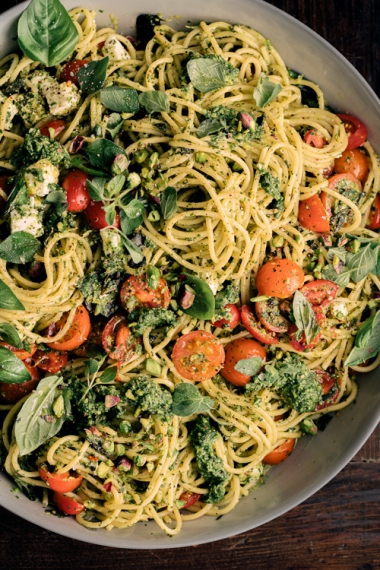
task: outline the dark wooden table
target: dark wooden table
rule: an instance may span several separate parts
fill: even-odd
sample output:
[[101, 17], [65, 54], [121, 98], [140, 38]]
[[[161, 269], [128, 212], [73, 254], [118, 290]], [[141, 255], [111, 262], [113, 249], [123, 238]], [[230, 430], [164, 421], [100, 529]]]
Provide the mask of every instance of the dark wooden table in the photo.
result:
[[[158, 551], [140, 551], [113, 549], [76, 542], [39, 528], [0, 508], [0, 570], [32, 569], [75, 570], [90, 567], [94, 570], [123, 568], [143, 570], [153, 567], [159, 570], [195, 569], [314, 570], [380, 570], [380, 426], [364, 447], [337, 477], [311, 498], [285, 515], [260, 528], [229, 539], [198, 547]], [[272, 4], [294, 16], [313, 29], [338, 49], [360, 72], [376, 92], [380, 94], [380, 0], [269, 0]], [[1, 0], [0, 12], [16, 4], [17, 0]]]

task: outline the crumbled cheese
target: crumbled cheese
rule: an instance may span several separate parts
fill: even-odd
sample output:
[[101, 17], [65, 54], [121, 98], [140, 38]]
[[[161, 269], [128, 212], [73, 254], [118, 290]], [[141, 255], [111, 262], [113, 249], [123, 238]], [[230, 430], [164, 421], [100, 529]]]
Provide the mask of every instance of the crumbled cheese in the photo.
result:
[[113, 256], [117, 252], [123, 251], [123, 248], [120, 233], [110, 228], [105, 228], [100, 231], [102, 241], [104, 254], [107, 256]]
[[115, 35], [110, 35], [105, 42], [102, 51], [104, 56], [109, 56], [110, 61], [118, 61], [123, 60], [130, 59], [130, 56], [127, 51], [122, 44], [116, 37]]
[[42, 211], [37, 209], [30, 205], [23, 205], [13, 209], [10, 213], [11, 233], [20, 231], [24, 231], [29, 233], [36, 237], [43, 235], [44, 231], [42, 220]]
[[38, 88], [42, 95], [46, 98], [49, 108], [50, 114], [57, 116], [65, 116], [67, 115], [77, 108], [80, 102], [80, 94], [78, 88], [70, 81], [59, 83], [53, 78], [44, 72], [36, 72], [30, 80], [30, 82]]
[[344, 320], [347, 315], [348, 315], [348, 311], [346, 303], [342, 301], [337, 301], [330, 304], [330, 312], [333, 317], [339, 320]]
[[[12, 98], [11, 101], [7, 108], [6, 115], [5, 125], [4, 125], [6, 130], [10, 130], [12, 127], [12, 123], [13, 119], [18, 112], [16, 105], [12, 102]], [[6, 102], [8, 98], [1, 92], [0, 93], [0, 113], [2, 113], [4, 103]]]
[[45, 197], [49, 192], [49, 184], [58, 184], [59, 175], [59, 171], [48, 159], [42, 159], [37, 162], [26, 169], [24, 176], [24, 178], [28, 193], [31, 196]]

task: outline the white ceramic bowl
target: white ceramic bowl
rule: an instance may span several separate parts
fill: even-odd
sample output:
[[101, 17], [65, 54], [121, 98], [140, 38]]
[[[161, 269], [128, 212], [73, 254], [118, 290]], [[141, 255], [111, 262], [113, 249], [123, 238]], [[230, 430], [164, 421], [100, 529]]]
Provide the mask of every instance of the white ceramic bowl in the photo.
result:
[[[182, 532], [176, 538], [168, 538], [153, 522], [146, 525], [141, 523], [128, 530], [89, 530], [79, 525], [71, 518], [59, 518], [47, 515], [39, 502], [30, 502], [24, 495], [18, 498], [11, 492], [12, 484], [4, 475], [0, 475], [0, 504], [21, 517], [56, 533], [91, 543], [122, 548], [155, 549], [195, 545], [225, 538], [259, 526], [283, 514], [309, 497], [335, 476], [349, 461], [369, 437], [380, 419], [380, 385], [379, 372], [360, 378], [360, 388], [357, 401], [332, 420], [325, 431], [314, 438], [305, 438], [286, 462], [270, 470], [266, 484], [240, 502], [237, 508], [219, 520], [208, 517], [184, 525]], [[178, 0], [148, 0], [130, 1], [128, 6], [121, 0], [108, 0], [104, 3], [91, 0], [83, 0], [84, 6], [104, 10], [97, 20], [100, 27], [109, 24], [109, 13], [118, 17], [120, 32], [132, 33], [136, 16], [141, 13], [162, 13], [165, 17], [180, 15], [181, 19], [173, 21], [177, 27], [184, 26], [188, 20], [243, 22], [270, 38], [288, 66], [303, 74], [320, 85], [330, 106], [338, 111], [350, 113], [360, 118], [368, 127], [368, 136], [379, 155], [380, 151], [380, 102], [360, 74], [333, 47], [304, 25], [283, 12], [259, 0], [193, 0], [189, 2]], [[15, 48], [16, 20], [26, 4], [21, 4], [0, 16], [1, 57]], [[80, 0], [65, 0], [66, 8], [72, 8], [81, 4]]]

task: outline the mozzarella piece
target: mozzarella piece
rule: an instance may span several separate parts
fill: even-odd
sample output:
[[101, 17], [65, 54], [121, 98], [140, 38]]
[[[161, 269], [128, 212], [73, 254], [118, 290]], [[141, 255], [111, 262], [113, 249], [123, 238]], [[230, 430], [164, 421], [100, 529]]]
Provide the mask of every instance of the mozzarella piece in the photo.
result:
[[57, 184], [59, 177], [59, 170], [51, 162], [46, 159], [42, 159], [27, 168], [24, 175], [24, 179], [27, 189], [29, 195], [43, 197], [49, 193], [49, 184]]
[[344, 320], [344, 318], [348, 315], [348, 311], [346, 303], [342, 301], [337, 301], [330, 304], [330, 312], [333, 317], [339, 320]]
[[214, 295], [215, 296], [218, 290], [219, 284], [218, 280], [216, 279], [215, 278], [212, 273], [209, 273], [207, 272], [203, 274], [203, 277], [207, 284], [208, 284]]
[[112, 257], [115, 253], [123, 252], [122, 240], [120, 234], [116, 231], [110, 228], [105, 228], [100, 231], [102, 240], [104, 255]]
[[11, 233], [22, 231], [29, 233], [36, 237], [42, 236], [44, 232], [42, 220], [42, 212], [30, 205], [23, 205], [10, 211]]
[[104, 56], [109, 56], [110, 61], [117, 61], [130, 59], [130, 56], [127, 51], [122, 44], [116, 37], [115, 35], [110, 35], [105, 42], [102, 51]]
[[38, 72], [29, 80], [33, 85], [37, 87], [43, 96], [47, 101], [50, 113], [56, 116], [65, 116], [67, 115], [77, 108], [80, 102], [80, 94], [78, 88], [70, 81], [59, 83], [53, 78], [44, 72]]
[[18, 112], [18, 110], [11, 98], [7, 98], [4, 94], [0, 92], [0, 112], [2, 115], [4, 104], [8, 101], [6, 100], [10, 99], [10, 102], [7, 104], [5, 121], [4, 126], [5, 130], [10, 130], [12, 127], [12, 123], [13, 119]]

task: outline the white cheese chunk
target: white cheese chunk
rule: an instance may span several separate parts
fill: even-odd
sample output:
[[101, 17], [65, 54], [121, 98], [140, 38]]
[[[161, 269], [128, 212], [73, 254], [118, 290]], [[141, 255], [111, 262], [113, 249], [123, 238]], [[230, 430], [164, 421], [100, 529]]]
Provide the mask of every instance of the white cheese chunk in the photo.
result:
[[120, 234], [116, 231], [110, 228], [105, 228], [100, 231], [102, 241], [104, 254], [107, 256], [112, 256], [118, 252], [122, 252], [123, 250], [122, 240]]
[[109, 56], [110, 61], [118, 61], [130, 59], [130, 56], [127, 51], [122, 44], [116, 37], [115, 35], [110, 35], [105, 42], [102, 51], [104, 56]]
[[346, 303], [342, 301], [337, 301], [330, 304], [330, 312], [333, 317], [339, 320], [344, 320], [347, 315], [348, 315], [348, 311]]
[[0, 92], [0, 112], [2, 115], [4, 104], [9, 100], [6, 106], [5, 113], [6, 114], [5, 118], [5, 122], [4, 124], [5, 130], [11, 130], [12, 126], [13, 119], [18, 112], [18, 110], [11, 98], [7, 98], [4, 94]]
[[218, 290], [219, 284], [218, 280], [214, 277], [212, 273], [206, 273], [208, 272], [204, 273], [202, 278], [204, 279], [209, 286], [215, 296]]
[[29, 195], [43, 197], [49, 193], [49, 184], [57, 184], [59, 177], [59, 171], [51, 162], [46, 159], [42, 159], [27, 168], [24, 175], [24, 179], [27, 189]]
[[66, 116], [78, 107], [80, 100], [80, 94], [78, 88], [70, 81], [59, 83], [53, 78], [43, 72], [36, 72], [30, 80], [32, 84], [36, 86], [48, 103], [50, 114], [57, 116]]
[[10, 214], [11, 229], [11, 233], [22, 231], [27, 232], [36, 237], [43, 235], [44, 231], [42, 221], [42, 212], [30, 205], [24, 205], [17, 208], [18, 209], [13, 209]]

